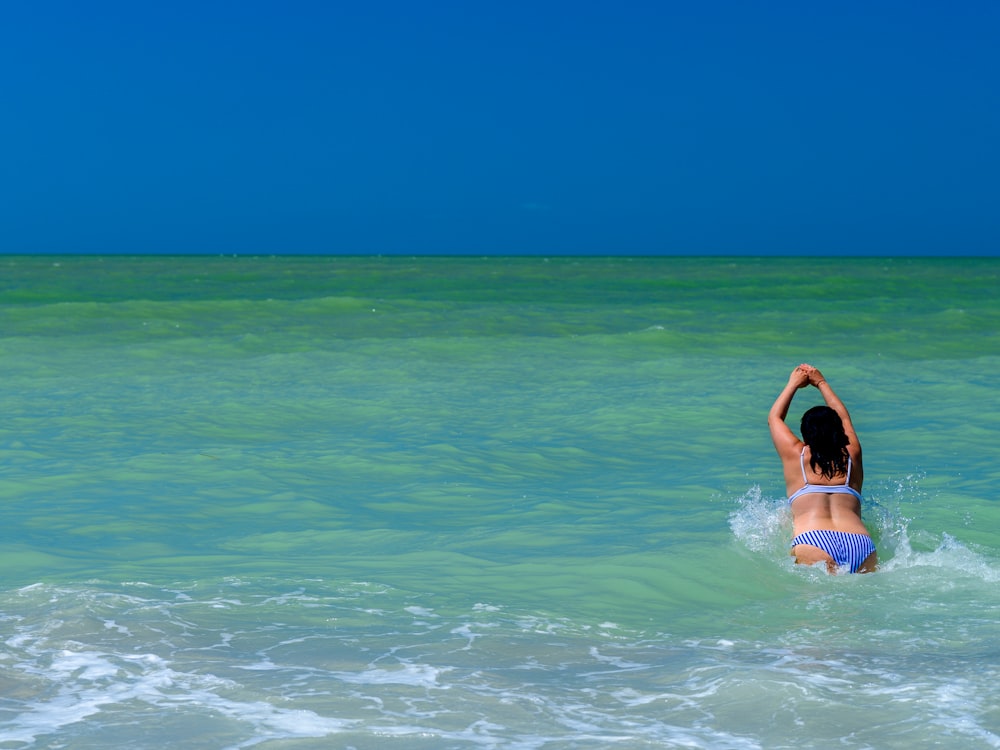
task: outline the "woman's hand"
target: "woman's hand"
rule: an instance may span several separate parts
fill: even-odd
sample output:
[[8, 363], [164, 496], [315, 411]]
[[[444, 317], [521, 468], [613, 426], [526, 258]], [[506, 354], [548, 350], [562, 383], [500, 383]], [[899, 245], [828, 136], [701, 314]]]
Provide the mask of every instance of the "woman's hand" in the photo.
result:
[[825, 381], [825, 378], [819, 369], [808, 364], [804, 364], [799, 366], [806, 374], [808, 381], [808, 383], [818, 388], [821, 383]]
[[810, 380], [808, 371], [805, 368], [810, 366], [805, 365], [797, 366], [790, 375], [788, 385], [798, 389], [805, 387], [810, 384]]

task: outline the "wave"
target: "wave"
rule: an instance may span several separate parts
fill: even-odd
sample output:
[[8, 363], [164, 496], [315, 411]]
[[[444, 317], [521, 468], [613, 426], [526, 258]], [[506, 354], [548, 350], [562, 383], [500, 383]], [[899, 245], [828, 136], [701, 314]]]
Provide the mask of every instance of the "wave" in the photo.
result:
[[[928, 624], [926, 607], [906, 630], [893, 620], [858, 623], [858, 588], [840, 586], [808, 587], [821, 595], [783, 603], [766, 629], [739, 628], [729, 617], [727, 638], [707, 632], [681, 637], [511, 611], [499, 603], [481, 603], [462, 609], [437, 607], [434, 598], [366, 583], [230, 579], [162, 588], [146, 584], [35, 585], [0, 594], [0, 681], [5, 696], [0, 711], [0, 744], [5, 747], [64, 746], [233, 749], [278, 743], [300, 748], [379, 747], [392, 737], [416, 748], [624, 748], [675, 747], [737, 750], [834, 744], [850, 747], [1000, 746], [1000, 739], [990, 727], [1000, 674], [990, 655], [996, 626], [980, 617], [957, 638], [952, 621]], [[747, 502], [768, 519], [770, 511], [751, 497]], [[880, 576], [841, 576], [840, 581], [876, 580]], [[933, 607], [947, 618], [952, 609]]]
[[[913, 527], [913, 521], [903, 514], [903, 509], [916, 500], [926, 499], [926, 494], [919, 488], [919, 475], [908, 475], [902, 479], [887, 483], [877, 491], [880, 501], [866, 500], [863, 515], [879, 553], [879, 572], [899, 574], [903, 571], [947, 571], [950, 576], [962, 575], [990, 584], [1000, 581], [1000, 558], [994, 551], [966, 543], [949, 533]], [[729, 526], [736, 540], [749, 551], [761, 559], [773, 558], [777, 563], [787, 565], [789, 540], [792, 534], [792, 522], [785, 497], [767, 497], [756, 484], [735, 499], [736, 509], [729, 515]]]

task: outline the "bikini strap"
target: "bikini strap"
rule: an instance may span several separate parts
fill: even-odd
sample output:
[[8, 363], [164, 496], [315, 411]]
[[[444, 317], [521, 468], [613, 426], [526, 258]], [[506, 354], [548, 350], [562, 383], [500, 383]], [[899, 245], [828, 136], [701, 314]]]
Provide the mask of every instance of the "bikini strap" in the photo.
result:
[[[809, 484], [809, 481], [807, 477], [804, 462], [804, 457], [805, 447], [804, 445], [800, 453], [800, 466], [805, 484]], [[850, 454], [848, 456], [845, 485], [850, 485], [850, 480], [851, 470], [852, 464]]]

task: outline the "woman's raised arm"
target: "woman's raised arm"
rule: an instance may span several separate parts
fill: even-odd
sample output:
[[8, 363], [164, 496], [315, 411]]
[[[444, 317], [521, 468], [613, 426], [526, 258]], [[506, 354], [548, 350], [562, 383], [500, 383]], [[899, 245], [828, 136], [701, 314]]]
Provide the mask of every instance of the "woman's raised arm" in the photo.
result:
[[793, 370], [786, 385], [777, 398], [769, 411], [768, 423], [773, 442], [779, 454], [782, 455], [787, 452], [796, 450], [799, 443], [798, 439], [784, 421], [795, 393], [799, 389], [809, 385], [809, 375], [801, 364]]

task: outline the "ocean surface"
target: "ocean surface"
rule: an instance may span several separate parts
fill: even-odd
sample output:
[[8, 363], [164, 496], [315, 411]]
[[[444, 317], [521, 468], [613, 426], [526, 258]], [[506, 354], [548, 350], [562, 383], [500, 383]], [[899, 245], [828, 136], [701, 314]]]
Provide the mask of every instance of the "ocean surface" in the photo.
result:
[[[133, 257], [0, 257], [0, 750], [65, 750], [571, 749], [1000, 748], [1000, 259]], [[792, 563], [781, 472], [766, 430], [766, 413], [793, 367], [803, 361], [818, 365], [850, 408], [866, 454], [865, 516], [880, 552], [879, 572], [839, 577]], [[789, 423], [820, 398], [812, 388], [796, 397]]]

